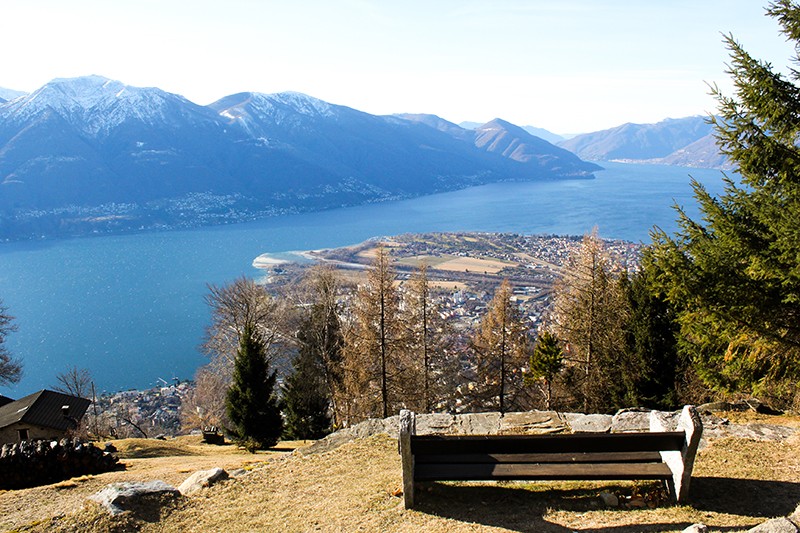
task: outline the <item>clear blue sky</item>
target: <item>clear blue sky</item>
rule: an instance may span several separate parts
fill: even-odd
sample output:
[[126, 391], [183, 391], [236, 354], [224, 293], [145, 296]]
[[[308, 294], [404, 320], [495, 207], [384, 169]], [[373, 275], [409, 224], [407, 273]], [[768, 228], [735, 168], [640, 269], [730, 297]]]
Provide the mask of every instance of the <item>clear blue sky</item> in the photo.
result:
[[720, 33], [731, 32], [753, 54], [783, 68], [793, 52], [759, 0], [380, 0], [278, 0], [3, 0], [0, 13], [0, 86], [29, 92], [54, 78], [98, 74], [136, 86], [156, 86], [204, 105], [234, 92], [253, 91], [268, 93], [293, 90], [376, 114], [411, 112], [436, 114], [452, 121], [487, 121], [497, 116], [518, 124], [542, 127], [558, 133], [577, 133], [608, 128], [627, 122], [645, 123], [715, 111], [715, 103], [708, 95], [707, 82], [729, 87], [724, 65], [728, 58]]

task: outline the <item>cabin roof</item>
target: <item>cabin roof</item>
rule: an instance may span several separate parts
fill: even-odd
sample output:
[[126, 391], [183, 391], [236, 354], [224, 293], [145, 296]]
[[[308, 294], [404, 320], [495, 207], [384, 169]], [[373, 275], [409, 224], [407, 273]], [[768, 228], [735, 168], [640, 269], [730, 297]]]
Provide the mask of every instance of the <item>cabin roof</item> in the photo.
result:
[[[41, 390], [18, 400], [10, 402], [0, 406], [0, 429], [19, 422], [62, 430], [74, 429], [76, 421], [83, 417], [91, 402], [87, 399], [48, 390]], [[66, 417], [63, 407], [68, 407]]]

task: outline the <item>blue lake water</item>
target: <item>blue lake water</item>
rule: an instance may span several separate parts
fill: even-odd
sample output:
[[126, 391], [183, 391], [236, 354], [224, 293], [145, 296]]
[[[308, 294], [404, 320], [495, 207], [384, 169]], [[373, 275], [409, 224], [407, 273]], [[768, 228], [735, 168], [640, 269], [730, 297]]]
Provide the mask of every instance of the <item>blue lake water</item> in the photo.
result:
[[251, 261], [262, 253], [335, 247], [360, 242], [370, 237], [411, 232], [444, 231], [478, 231], [583, 235], [597, 225], [602, 237], [649, 242], [648, 233], [654, 224], [670, 232], [676, 229], [674, 203], [684, 206], [691, 215], [697, 214], [689, 182], [690, 174], [715, 194], [723, 189], [720, 171], [658, 166], [603, 163], [606, 170], [596, 173], [597, 179], [532, 183], [500, 183], [402, 201], [279, 217], [250, 223], [188, 230], [35, 242], [0, 244], [0, 296], [20, 328], [7, 339], [9, 349], [24, 362], [25, 374], [20, 384], [0, 389], [0, 394], [15, 398], [55, 384], [55, 375], [72, 365], [90, 369], [99, 391], [150, 387], [160, 379], [190, 378], [205, 359], [197, 350], [210, 314], [203, 300], [208, 283], [220, 284], [242, 275], [259, 276]]

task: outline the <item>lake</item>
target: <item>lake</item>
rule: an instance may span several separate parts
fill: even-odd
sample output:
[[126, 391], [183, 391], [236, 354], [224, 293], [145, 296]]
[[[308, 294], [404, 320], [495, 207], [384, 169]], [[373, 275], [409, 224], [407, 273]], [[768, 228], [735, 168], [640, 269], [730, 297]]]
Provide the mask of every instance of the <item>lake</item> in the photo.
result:
[[685, 207], [691, 216], [697, 214], [689, 183], [690, 174], [715, 194], [722, 190], [721, 172], [715, 170], [602, 162], [606, 170], [596, 173], [597, 179], [525, 183], [499, 183], [407, 200], [280, 217], [249, 223], [177, 231], [0, 244], [0, 296], [20, 328], [7, 339], [9, 350], [24, 361], [24, 380], [12, 387], [0, 388], [0, 394], [17, 397], [55, 385], [55, 375], [72, 365], [90, 369], [99, 392], [149, 387], [174, 377], [189, 379], [206, 360], [198, 351], [210, 315], [204, 301], [208, 283], [221, 284], [242, 275], [259, 276], [251, 263], [259, 254], [343, 246], [376, 236], [435, 231], [476, 231], [583, 235], [597, 225], [601, 237], [649, 242], [649, 231], [655, 224], [669, 232], [676, 230], [674, 202]]

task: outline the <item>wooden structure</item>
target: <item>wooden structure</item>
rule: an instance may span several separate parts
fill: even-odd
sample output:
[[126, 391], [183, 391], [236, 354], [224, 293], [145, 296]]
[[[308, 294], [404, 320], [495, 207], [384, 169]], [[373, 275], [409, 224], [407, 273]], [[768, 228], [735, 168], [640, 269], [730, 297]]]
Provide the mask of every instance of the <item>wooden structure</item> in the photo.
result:
[[225, 437], [219, 430], [216, 426], [211, 426], [209, 427], [203, 427], [202, 432], [203, 438], [203, 442], [210, 444], [217, 445], [225, 445]]
[[414, 508], [415, 483], [428, 481], [503, 480], [664, 480], [677, 503], [686, 501], [695, 456], [702, 431], [702, 424], [693, 406], [686, 406], [681, 413], [676, 431], [666, 431], [661, 420], [653, 412], [650, 416], [651, 432], [524, 435], [415, 435], [415, 414], [407, 409], [400, 412], [399, 448], [402, 460], [404, 502], [407, 509]]

